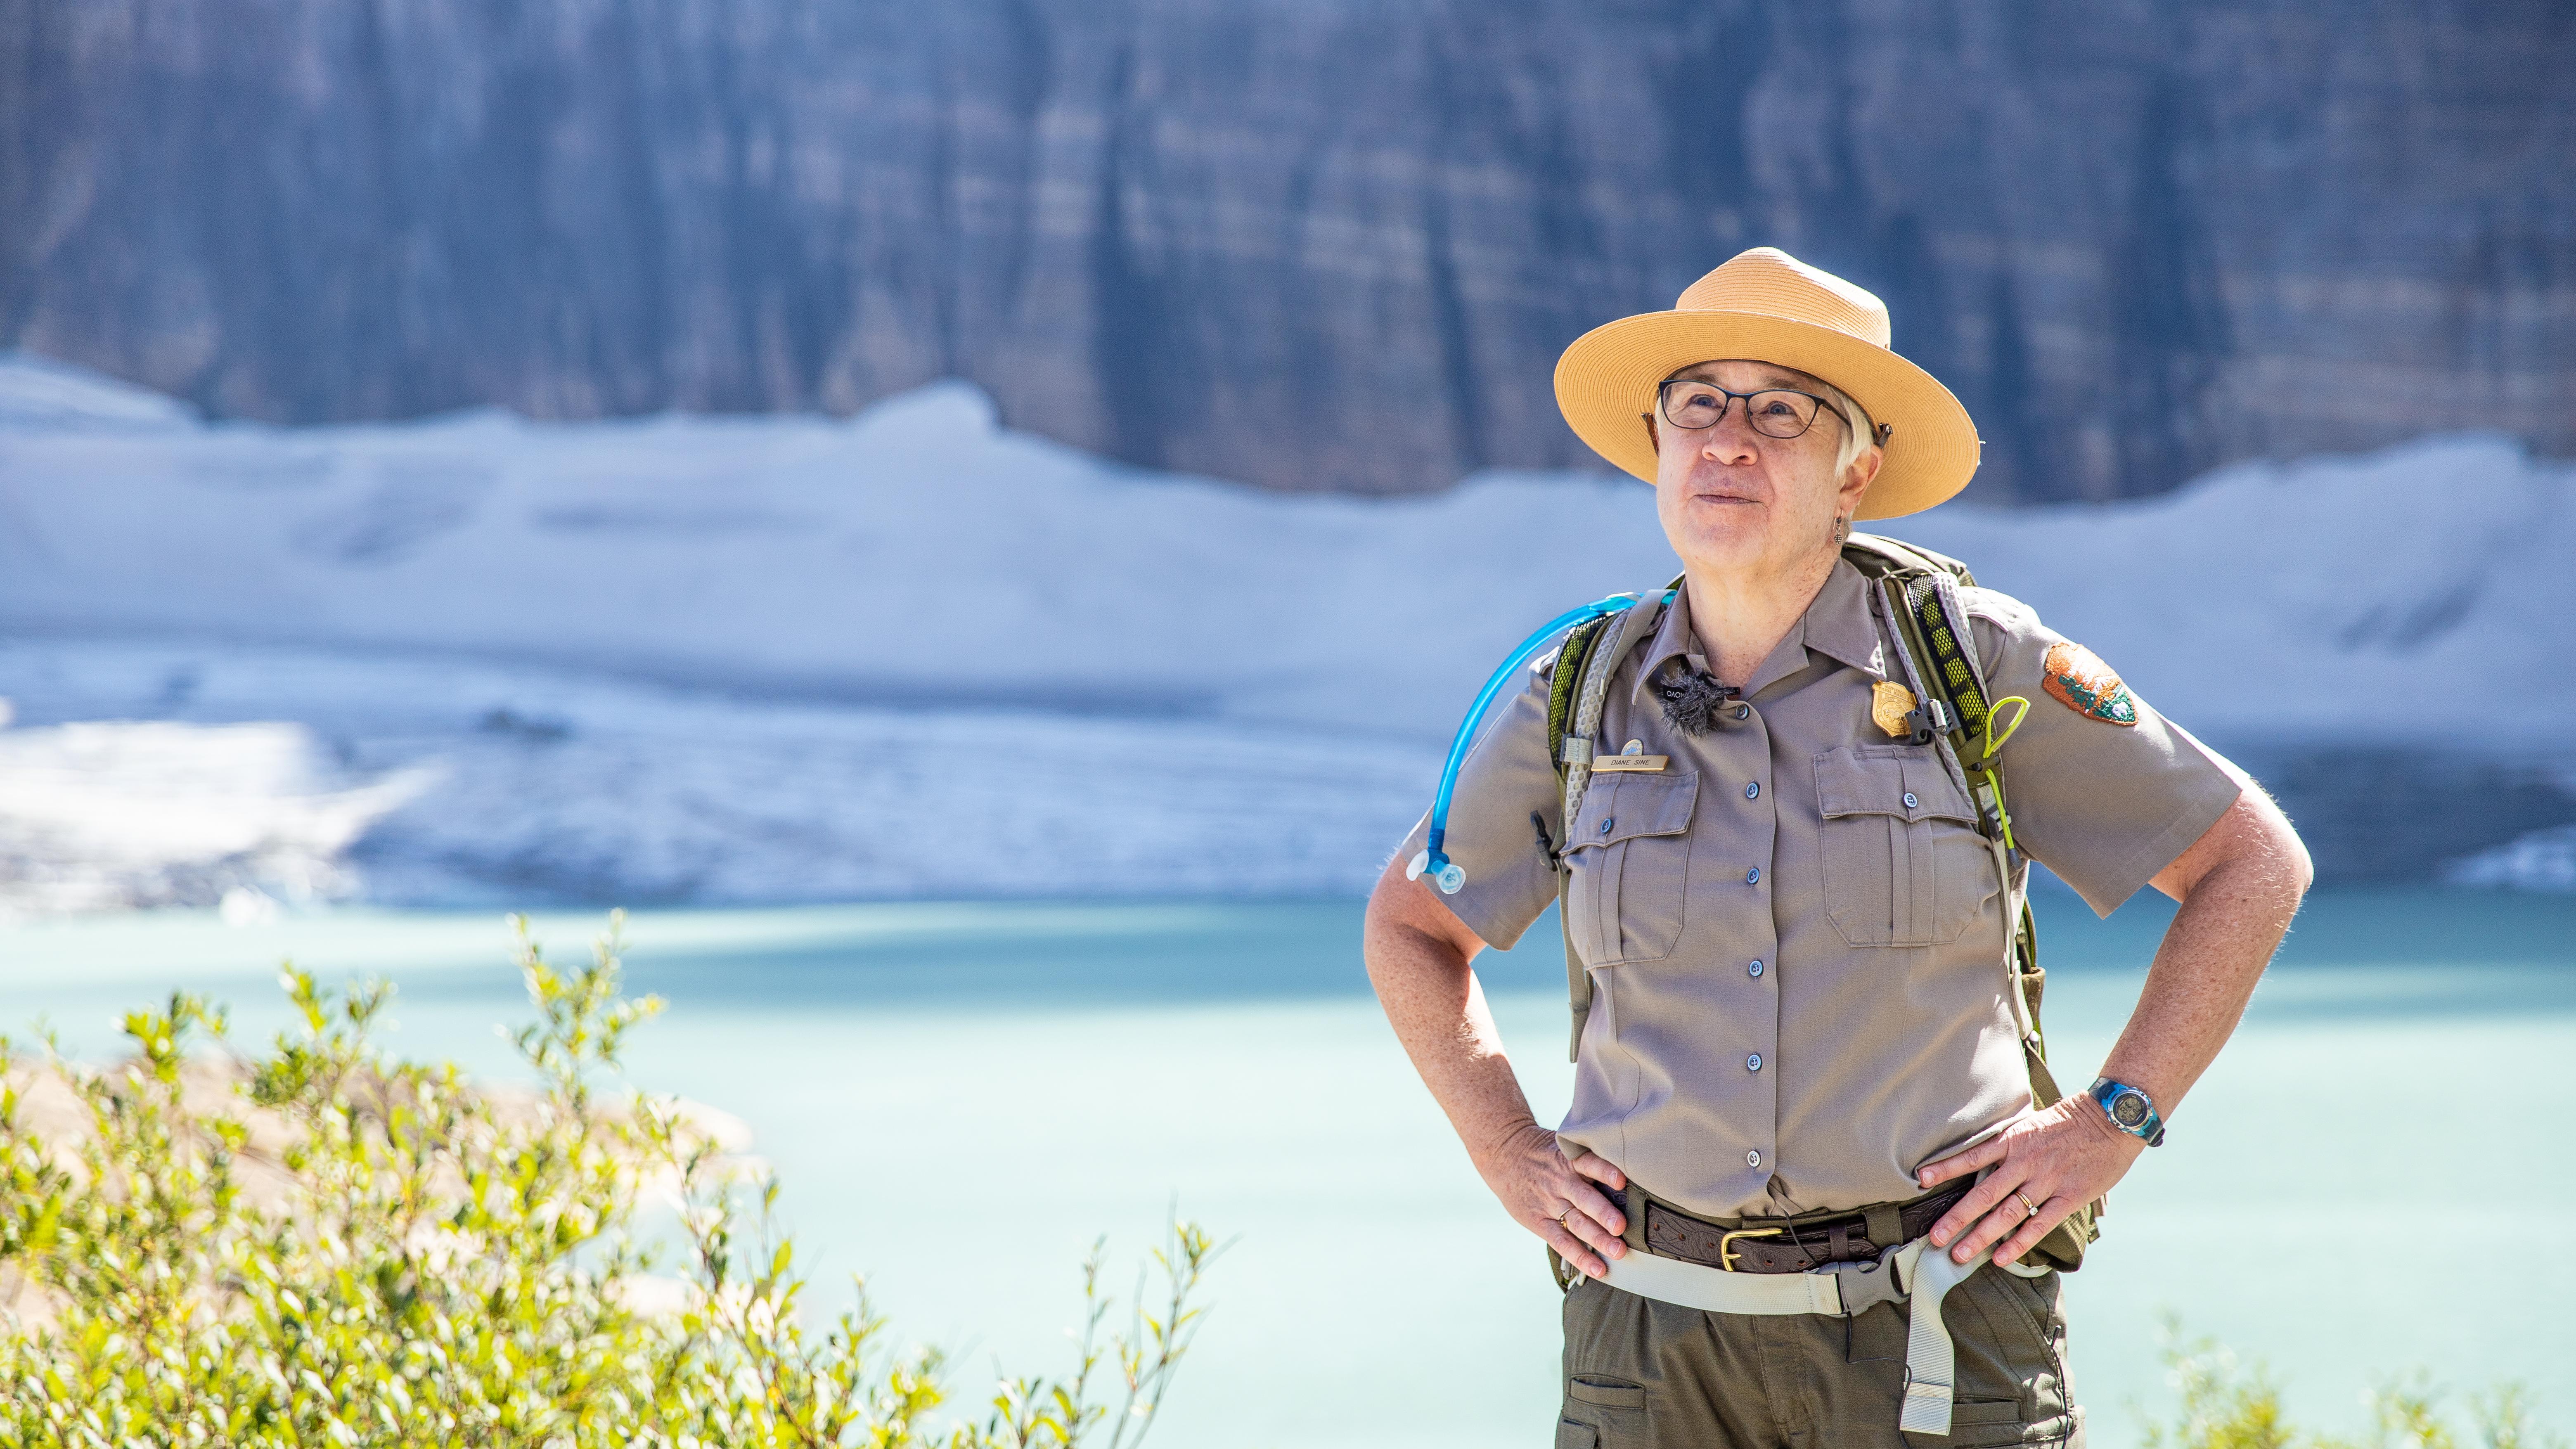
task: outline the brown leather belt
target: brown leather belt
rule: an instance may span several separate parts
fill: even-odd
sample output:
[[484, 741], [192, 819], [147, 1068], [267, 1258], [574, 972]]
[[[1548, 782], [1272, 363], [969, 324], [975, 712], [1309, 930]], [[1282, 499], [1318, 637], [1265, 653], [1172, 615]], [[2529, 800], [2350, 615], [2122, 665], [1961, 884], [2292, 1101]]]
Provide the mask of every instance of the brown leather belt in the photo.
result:
[[[1887, 1250], [1919, 1237], [1969, 1192], [1973, 1180], [1964, 1181], [1893, 1208], [1897, 1241], [1878, 1243], [1869, 1234], [1870, 1219], [1878, 1218], [1883, 1232], [1892, 1208], [1770, 1220], [1744, 1218], [1742, 1227], [1730, 1228], [1686, 1214], [1647, 1195], [1643, 1220], [1645, 1248], [1657, 1255], [1732, 1271], [1759, 1273], [1802, 1273], [1827, 1264], [1874, 1260]], [[1627, 1214], [1627, 1192], [1605, 1189], [1606, 1195]]]

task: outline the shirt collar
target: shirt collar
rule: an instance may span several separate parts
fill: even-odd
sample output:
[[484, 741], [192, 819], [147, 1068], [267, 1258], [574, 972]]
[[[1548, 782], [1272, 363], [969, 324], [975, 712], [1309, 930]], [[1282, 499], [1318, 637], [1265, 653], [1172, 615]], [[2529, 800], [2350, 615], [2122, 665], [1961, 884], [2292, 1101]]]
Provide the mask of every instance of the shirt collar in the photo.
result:
[[[1848, 561], [1838, 560], [1814, 600], [1742, 690], [1746, 698], [1809, 665], [1808, 652], [1820, 653], [1879, 679], [1885, 677], [1884, 647], [1869, 605], [1867, 580]], [[1646, 649], [1632, 686], [1632, 702], [1666, 660], [1680, 656], [1693, 668], [1705, 672], [1709, 668], [1692, 627], [1686, 585], [1676, 592]]]
[[1709, 669], [1705, 657], [1700, 651], [1691, 623], [1687, 588], [1685, 584], [1676, 590], [1645, 650], [1633, 682], [1630, 699], [1633, 703], [1663, 663], [1674, 656], [1684, 658], [1692, 668], [1705, 672]]
[[1805, 646], [1874, 677], [1885, 678], [1886, 664], [1881, 634], [1871, 610], [1868, 581], [1848, 561], [1839, 559], [1804, 618]]

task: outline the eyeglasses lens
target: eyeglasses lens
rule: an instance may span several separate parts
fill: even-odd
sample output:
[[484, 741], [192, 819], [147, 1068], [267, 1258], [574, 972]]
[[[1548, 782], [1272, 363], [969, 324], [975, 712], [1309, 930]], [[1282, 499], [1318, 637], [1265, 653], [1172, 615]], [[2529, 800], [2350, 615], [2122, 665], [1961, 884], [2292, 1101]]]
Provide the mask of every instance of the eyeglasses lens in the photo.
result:
[[[1813, 425], [1821, 402], [1805, 393], [1785, 390], [1765, 390], [1746, 397], [1746, 419], [1755, 430], [1767, 436], [1784, 439], [1799, 437]], [[1713, 387], [1683, 381], [1667, 384], [1663, 390], [1664, 415], [1676, 428], [1705, 429], [1721, 420], [1731, 400], [1727, 392]]]

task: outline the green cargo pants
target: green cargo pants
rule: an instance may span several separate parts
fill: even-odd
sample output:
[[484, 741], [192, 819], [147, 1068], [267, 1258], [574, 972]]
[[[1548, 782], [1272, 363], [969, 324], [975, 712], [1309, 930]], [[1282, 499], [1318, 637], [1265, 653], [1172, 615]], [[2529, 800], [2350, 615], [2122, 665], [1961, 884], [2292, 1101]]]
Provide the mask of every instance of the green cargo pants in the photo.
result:
[[1957, 1389], [1950, 1437], [1900, 1434], [1909, 1305], [1880, 1303], [1849, 1319], [1820, 1315], [1753, 1316], [1712, 1314], [1644, 1298], [1587, 1279], [1576, 1284], [1564, 1299], [1564, 1392], [1555, 1449], [1975, 1449], [2004, 1445], [2083, 1445], [2081, 1411], [2072, 1404], [2058, 1274], [2026, 1280], [1988, 1265], [1950, 1291], [1943, 1314], [1955, 1345]]

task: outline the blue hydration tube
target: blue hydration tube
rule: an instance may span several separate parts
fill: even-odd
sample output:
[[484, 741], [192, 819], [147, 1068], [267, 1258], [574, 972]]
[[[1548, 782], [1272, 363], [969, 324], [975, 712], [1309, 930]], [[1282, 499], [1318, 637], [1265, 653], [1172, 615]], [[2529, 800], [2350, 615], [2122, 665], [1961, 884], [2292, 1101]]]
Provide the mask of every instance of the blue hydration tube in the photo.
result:
[[[1407, 879], [1418, 879], [1427, 872], [1444, 894], [1455, 894], [1465, 884], [1465, 871], [1444, 853], [1446, 826], [1456, 779], [1476, 736], [1478, 725], [1494, 699], [1527, 661], [1557, 635], [1591, 619], [1622, 612], [1640, 602], [1636, 595], [1614, 595], [1569, 611], [1546, 624], [1519, 646], [1489, 679], [1472, 704], [1453, 741], [1442, 772], [1430, 816], [1427, 847], [1408, 864]], [[1549, 741], [1551, 753], [1558, 743]]]

